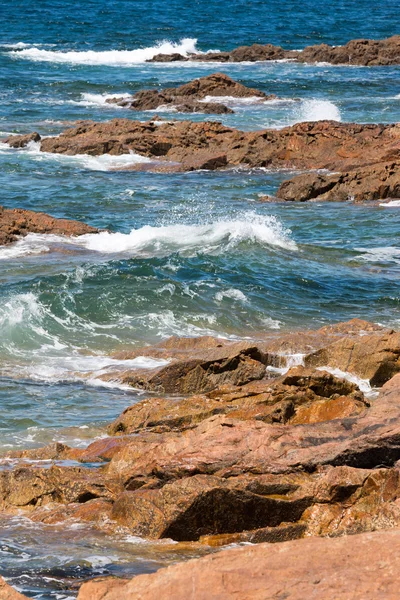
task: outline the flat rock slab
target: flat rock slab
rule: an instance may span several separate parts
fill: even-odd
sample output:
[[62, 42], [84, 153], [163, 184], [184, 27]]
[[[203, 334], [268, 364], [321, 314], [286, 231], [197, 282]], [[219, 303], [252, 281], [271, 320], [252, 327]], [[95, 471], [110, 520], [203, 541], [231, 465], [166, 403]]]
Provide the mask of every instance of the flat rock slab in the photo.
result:
[[86, 583], [80, 589], [78, 600], [157, 600], [161, 598], [165, 600], [294, 600], [397, 600], [399, 592], [400, 550], [400, 530], [393, 530], [336, 538], [310, 538], [274, 544], [266, 544], [225, 550], [215, 554], [162, 569], [153, 574], [136, 576], [128, 583], [117, 587], [106, 580]]

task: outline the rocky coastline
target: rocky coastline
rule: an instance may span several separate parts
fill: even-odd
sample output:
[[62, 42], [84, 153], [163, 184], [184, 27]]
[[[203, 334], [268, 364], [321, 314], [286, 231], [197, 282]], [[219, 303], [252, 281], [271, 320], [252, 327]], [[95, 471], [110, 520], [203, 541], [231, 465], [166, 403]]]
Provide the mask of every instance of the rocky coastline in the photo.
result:
[[[397, 543], [400, 520], [400, 432], [400, 333], [375, 324], [356, 319], [312, 331], [271, 335], [260, 340], [231, 342], [216, 338], [172, 338], [151, 347], [124, 350], [116, 355], [119, 359], [146, 356], [164, 358], [169, 364], [145, 372], [125, 370], [118, 375], [123, 383], [155, 394], [128, 408], [107, 428], [108, 437], [95, 441], [84, 450], [57, 443], [39, 449], [7, 452], [0, 460], [10, 466], [0, 472], [0, 508], [3, 515], [23, 514], [35, 522], [61, 525], [71, 519], [84, 522], [108, 534], [120, 529], [148, 539], [171, 539], [179, 544], [191, 543], [214, 549], [231, 544], [263, 543], [250, 551], [248, 546], [203, 559], [194, 563], [171, 568], [130, 581], [109, 580], [84, 584], [78, 598], [117, 598], [126, 585], [125, 598], [138, 598], [143, 580], [150, 585], [146, 598], [155, 598], [160, 585], [175, 586], [177, 576], [184, 595], [188, 593], [187, 573], [192, 569], [200, 579], [203, 563], [212, 578], [232, 567], [231, 559], [243, 560], [243, 597], [226, 588], [224, 597], [258, 598], [256, 588], [246, 588], [254, 570], [260, 569], [260, 578], [267, 578], [264, 563], [286, 551], [300, 570], [305, 551], [314, 557], [324, 547], [328, 576], [323, 585], [335, 582], [335, 566], [344, 544], [333, 537], [361, 534], [359, 542], [349, 540], [348, 552], [362, 562], [359, 544], [379, 548], [387, 537]], [[268, 574], [272, 586], [282, 585], [282, 562]], [[313, 586], [313, 581], [298, 583], [294, 569], [295, 586]], [[52, 466], [42, 467], [42, 460], [53, 461]], [[394, 531], [365, 535], [387, 529]]]
[[308, 46], [301, 50], [286, 50], [281, 47], [270, 44], [254, 44], [250, 46], [241, 46], [229, 52], [213, 52], [184, 55], [178, 53], [168, 54], [158, 54], [148, 61], [151, 62], [199, 61], [204, 62], [245, 62], [286, 60], [303, 63], [326, 63], [334, 65], [383, 66], [400, 64], [400, 36], [396, 35], [383, 40], [359, 39], [352, 40], [343, 46], [331, 46], [327, 44], [323, 44]]
[[[0, 515], [8, 520], [20, 515], [34, 523], [61, 529], [68, 523], [83, 525], [107, 536], [121, 532], [165, 545], [165, 553], [189, 548], [204, 556], [129, 579], [109, 577], [83, 582], [77, 600], [208, 599], [211, 586], [214, 598], [241, 600], [322, 598], [329, 600], [356, 598], [397, 598], [400, 534], [400, 331], [358, 318], [312, 330], [259, 334], [252, 338], [230, 340], [211, 336], [172, 337], [147, 347], [125, 346], [108, 355], [118, 369], [105, 367], [95, 376], [106, 385], [111, 382], [142, 393], [142, 400], [128, 407], [102, 430], [102, 435], [83, 448], [58, 442], [32, 449], [3, 451], [0, 457]], [[329, 120], [304, 122], [280, 129], [242, 131], [218, 122], [164, 121], [156, 116], [145, 122], [123, 118], [105, 122], [83, 121], [53, 137], [42, 137], [36, 132], [8, 137], [2, 141], [17, 152], [34, 143], [45, 153], [70, 156], [137, 155], [149, 159], [128, 168], [165, 173], [205, 170], [250, 169], [290, 170], [298, 173], [282, 183], [274, 196], [259, 196], [261, 202], [351, 201], [358, 203], [400, 199], [400, 125], [343, 123]], [[384, 40], [354, 40], [339, 48], [323, 44], [296, 51], [270, 45], [244, 46], [226, 53], [156, 55], [150, 62], [198, 61], [227, 62], [282, 60], [368, 66], [400, 65], [400, 35]], [[249, 99], [263, 103], [277, 97], [243, 85], [220, 72], [171, 88], [141, 91], [125, 98], [109, 98], [107, 102], [132, 111], [155, 111], [164, 105], [181, 113], [228, 114], [234, 112], [226, 98]], [[52, 234], [67, 237], [101, 233], [99, 229], [78, 221], [56, 218], [44, 213], [0, 207], [0, 246], [12, 245], [29, 234]], [[0, 577], [0, 600], [25, 599]], [[135, 368], [129, 361], [140, 358], [158, 359], [157, 367]]]
[[[40, 143], [41, 151], [54, 154], [99, 156], [108, 154], [114, 156], [132, 153], [149, 158], [149, 162], [139, 163], [125, 169], [171, 172], [236, 168], [262, 168], [309, 171], [282, 183], [275, 196], [263, 200], [300, 201], [347, 201], [364, 202], [400, 198], [400, 124], [356, 124], [331, 121], [305, 122], [281, 129], [269, 129], [251, 132], [237, 130], [217, 122], [163, 121], [155, 119], [145, 122], [123, 119], [100, 123], [85, 121], [55, 137], [40, 138], [38, 133], [11, 136], [3, 141], [14, 148], [23, 148], [33, 140]], [[244, 89], [252, 95], [258, 90]]]

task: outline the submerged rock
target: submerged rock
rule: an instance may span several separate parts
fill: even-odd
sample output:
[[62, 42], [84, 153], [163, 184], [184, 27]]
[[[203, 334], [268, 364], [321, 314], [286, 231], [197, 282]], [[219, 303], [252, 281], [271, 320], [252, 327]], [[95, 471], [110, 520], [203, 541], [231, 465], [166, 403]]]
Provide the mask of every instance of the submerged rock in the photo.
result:
[[0, 205], [0, 245], [10, 244], [18, 240], [18, 238], [28, 235], [30, 233], [41, 233], [71, 236], [77, 236], [89, 233], [98, 233], [99, 230], [84, 223], [77, 221], [66, 219], [58, 219], [44, 213], [21, 209], [6, 209]]

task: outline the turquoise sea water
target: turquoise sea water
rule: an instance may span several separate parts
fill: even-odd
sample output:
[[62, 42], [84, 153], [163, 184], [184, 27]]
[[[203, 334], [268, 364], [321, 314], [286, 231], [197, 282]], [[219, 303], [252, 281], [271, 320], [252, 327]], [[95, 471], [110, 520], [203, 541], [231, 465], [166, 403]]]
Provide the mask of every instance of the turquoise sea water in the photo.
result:
[[[311, 328], [357, 316], [399, 327], [400, 208], [395, 206], [338, 204], [262, 204], [259, 196], [273, 193], [290, 172], [231, 170], [219, 173], [157, 174], [111, 170], [127, 160], [133, 163], [138, 157], [92, 159], [41, 155], [35, 145], [18, 152], [0, 144], [0, 203], [8, 207], [21, 207], [85, 221], [112, 232], [74, 241], [48, 236], [31, 236], [11, 247], [0, 249], [0, 449], [36, 447], [57, 439], [79, 446], [104, 433], [101, 427], [142, 396], [116, 385], [105, 387], [97, 378], [103, 371], [127, 366], [109, 358], [112, 352], [126, 346], [148, 344], [172, 335], [262, 336], [269, 332]], [[217, 118], [225, 123], [246, 130], [283, 126], [306, 120], [331, 119], [360, 122], [395, 122], [400, 116], [400, 67], [345, 67], [297, 65], [288, 62], [220, 65], [204, 63], [147, 64], [143, 61], [160, 51], [227, 50], [242, 44], [269, 42], [293, 49], [320, 42], [340, 44], [356, 37], [382, 38], [399, 32], [398, 3], [393, 0], [374, 3], [296, 1], [290, 2], [235, 1], [228, 6], [218, 1], [129, 1], [43, 2], [35, 4], [21, 0], [0, 6], [0, 130], [2, 134], [36, 132], [54, 136], [71, 122], [81, 119], [107, 120], [116, 117], [150, 119], [155, 113], [131, 113], [104, 103], [108, 95], [129, 93], [147, 87], [175, 86], [218, 69], [247, 85], [278, 95], [281, 100], [264, 104], [232, 103], [235, 114]], [[76, 592], [61, 590], [72, 579], [105, 572], [137, 573], [152, 570], [171, 559], [146, 549], [137, 541], [108, 540], [105, 553], [103, 539], [87, 533], [86, 544], [71, 530], [61, 543], [57, 533], [17, 520], [0, 522], [0, 571], [35, 598], [67, 598]], [[165, 118], [194, 118], [201, 121], [207, 117], [158, 112]]]

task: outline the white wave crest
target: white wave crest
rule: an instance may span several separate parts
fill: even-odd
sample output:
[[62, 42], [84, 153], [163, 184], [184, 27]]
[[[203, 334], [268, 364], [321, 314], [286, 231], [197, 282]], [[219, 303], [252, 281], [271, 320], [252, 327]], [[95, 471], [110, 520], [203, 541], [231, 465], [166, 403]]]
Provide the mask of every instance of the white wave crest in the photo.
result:
[[53, 51], [42, 49], [36, 47], [10, 51], [10, 54], [19, 59], [27, 59], [33, 61], [39, 61], [59, 63], [66, 63], [91, 66], [102, 65], [117, 67], [128, 67], [139, 64], [151, 59], [157, 54], [161, 53], [165, 54], [178, 53], [186, 57], [189, 53], [197, 53], [196, 46], [197, 40], [192, 38], [184, 38], [180, 42], [176, 43], [165, 41], [159, 43], [154, 46], [132, 50], [119, 50], [97, 51], [92, 50], [84, 51]]
[[304, 100], [298, 110], [296, 116], [297, 122], [310, 121], [330, 120], [341, 121], [341, 114], [339, 108], [332, 102], [328, 100], [312, 99]]
[[147, 225], [139, 229], [132, 229], [129, 234], [104, 232], [71, 238], [52, 234], [30, 234], [14, 244], [0, 250], [0, 259], [11, 259], [25, 255], [51, 251], [66, 245], [104, 254], [120, 254], [144, 258], [180, 253], [187, 256], [192, 256], [198, 253], [215, 254], [234, 249], [241, 243], [250, 243], [285, 249], [291, 251], [297, 251], [297, 245], [290, 237], [291, 231], [285, 228], [277, 218], [272, 216], [262, 216], [250, 211], [240, 215], [235, 219], [195, 225], [179, 224], [155, 227]]
[[120, 105], [113, 103], [108, 103], [107, 100], [114, 98], [122, 99], [129, 97], [129, 94], [106, 94], [108, 93], [102, 94], [83, 93], [81, 96], [82, 99], [78, 101], [71, 100], [70, 103], [76, 105], [80, 106], [93, 107], [101, 107], [121, 109]]
[[400, 263], [400, 248], [391, 246], [387, 247], [365, 248], [357, 248], [356, 250], [364, 253], [356, 257], [356, 259], [374, 263], [389, 262]]
[[219, 221], [208, 224], [192, 225], [180, 224], [157, 227], [147, 225], [139, 229], [133, 229], [129, 234], [104, 232], [93, 235], [86, 235], [76, 239], [76, 243], [83, 245], [90, 250], [105, 253], [126, 253], [144, 256], [153, 255], [164, 255], [176, 252], [190, 255], [198, 252], [213, 253], [231, 249], [243, 242], [256, 243], [267, 246], [273, 246], [294, 251], [298, 249], [296, 243], [290, 239], [290, 230], [284, 228], [276, 218], [271, 216], [260, 216], [253, 212], [249, 212], [234, 220]]
[[400, 207], [400, 200], [390, 200], [392, 201], [384, 202], [380, 203], [380, 206], [389, 208], [393, 208]]
[[222, 291], [218, 292], [215, 296], [215, 300], [218, 302], [222, 302], [224, 298], [233, 299], [231, 300], [238, 301], [244, 303], [248, 302], [248, 300], [246, 296], [243, 292], [238, 289], [234, 288], [229, 288], [229, 289]]
[[62, 154], [50, 153], [40, 151], [40, 142], [30, 142], [24, 149], [12, 149], [6, 144], [0, 144], [0, 153], [9, 152], [17, 152], [20, 154], [27, 155], [37, 161], [49, 160], [68, 165], [77, 165], [91, 170], [104, 171], [123, 169], [136, 164], [154, 162], [147, 157], [131, 152], [129, 154], [115, 155], [105, 154], [98, 156], [93, 156], [85, 154], [79, 154], [71, 156]]

